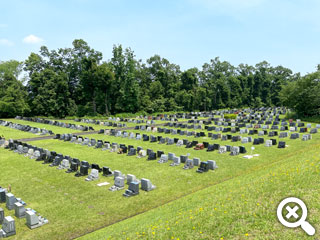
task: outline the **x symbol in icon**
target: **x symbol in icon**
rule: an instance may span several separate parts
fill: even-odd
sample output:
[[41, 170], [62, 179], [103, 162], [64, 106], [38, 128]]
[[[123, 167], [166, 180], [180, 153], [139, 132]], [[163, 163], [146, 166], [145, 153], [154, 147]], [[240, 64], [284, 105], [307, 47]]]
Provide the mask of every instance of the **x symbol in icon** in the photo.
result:
[[287, 213], [286, 218], [288, 219], [292, 216], [296, 219], [299, 217], [297, 213], [296, 212], [299, 208], [300, 207], [296, 206], [293, 208], [292, 208], [288, 206], [287, 205], [286, 210], [288, 211], [288, 215]]

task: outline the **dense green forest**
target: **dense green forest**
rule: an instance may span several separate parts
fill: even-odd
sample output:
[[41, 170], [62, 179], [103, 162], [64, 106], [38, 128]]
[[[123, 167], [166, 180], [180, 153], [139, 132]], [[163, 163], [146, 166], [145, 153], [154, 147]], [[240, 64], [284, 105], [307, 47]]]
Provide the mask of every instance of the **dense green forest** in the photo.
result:
[[129, 48], [124, 49], [121, 45], [113, 46], [112, 59], [106, 62], [102, 61], [102, 53], [93, 49], [82, 39], [73, 41], [73, 48], [61, 48], [57, 50], [50, 50], [43, 45], [38, 53], [33, 53], [23, 62], [13, 61], [0, 62], [0, 117], [13, 117], [17, 115], [30, 116], [51, 116], [58, 117], [91, 115], [108, 115], [126, 112], [134, 113], [138, 112], [149, 113], [167, 111], [206, 111], [224, 108], [258, 107], [265, 106], [287, 106], [304, 116], [320, 115], [320, 67], [313, 73], [302, 76], [282, 66], [272, 67], [268, 62], [264, 61], [253, 66], [242, 64], [235, 66], [226, 61], [222, 61], [217, 57], [204, 64], [201, 69], [193, 68], [181, 72], [179, 66], [156, 54], [144, 62], [135, 58], [134, 52]]

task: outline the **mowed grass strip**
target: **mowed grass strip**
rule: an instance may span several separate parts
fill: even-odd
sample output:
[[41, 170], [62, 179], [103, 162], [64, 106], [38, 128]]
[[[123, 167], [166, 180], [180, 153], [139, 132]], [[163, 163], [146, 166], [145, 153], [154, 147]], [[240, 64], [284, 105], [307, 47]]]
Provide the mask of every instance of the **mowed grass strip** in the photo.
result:
[[283, 226], [277, 221], [276, 210], [281, 200], [290, 196], [301, 198], [307, 205], [309, 212], [307, 220], [316, 228], [316, 236], [319, 234], [320, 226], [320, 191], [320, 153], [318, 140], [317, 144], [293, 152], [286, 157], [276, 159], [281, 160], [255, 172], [234, 178], [182, 198], [153, 210], [126, 220], [79, 238], [80, 240], [116, 239], [248, 239], [318, 239], [309, 236], [300, 228], [290, 229]]

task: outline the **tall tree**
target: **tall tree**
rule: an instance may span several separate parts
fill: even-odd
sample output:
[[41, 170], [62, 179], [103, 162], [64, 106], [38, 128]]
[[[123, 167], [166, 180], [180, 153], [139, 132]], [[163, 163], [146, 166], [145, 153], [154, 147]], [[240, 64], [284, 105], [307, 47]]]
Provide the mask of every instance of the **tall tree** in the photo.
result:
[[3, 75], [0, 80], [0, 117], [14, 117], [18, 115], [24, 115], [29, 113], [30, 109], [27, 103], [27, 92], [25, 88], [20, 81], [18, 81], [14, 75], [7, 70]]

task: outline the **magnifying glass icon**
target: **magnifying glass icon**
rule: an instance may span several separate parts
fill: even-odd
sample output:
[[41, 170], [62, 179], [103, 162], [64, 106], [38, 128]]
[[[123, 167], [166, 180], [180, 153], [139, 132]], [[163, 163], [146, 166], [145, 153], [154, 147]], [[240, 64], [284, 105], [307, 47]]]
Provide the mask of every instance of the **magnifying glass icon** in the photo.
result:
[[[280, 222], [285, 226], [289, 228], [295, 228], [301, 226], [301, 227], [307, 234], [311, 236], [315, 234], [315, 229], [311, 224], [306, 221], [307, 215], [307, 208], [304, 202], [301, 200], [297, 198], [293, 197], [290, 197], [285, 199], [278, 205], [277, 212], [277, 216]], [[288, 220], [292, 217], [293, 217], [298, 220], [299, 216], [296, 212], [299, 208], [299, 206], [302, 210], [302, 215], [300, 219], [295, 222], [289, 222], [283, 217], [282, 213], [283, 209], [288, 203], [294, 203], [297, 205], [296, 206], [292, 208], [289, 206], [285, 207], [288, 212], [285, 216]]]

